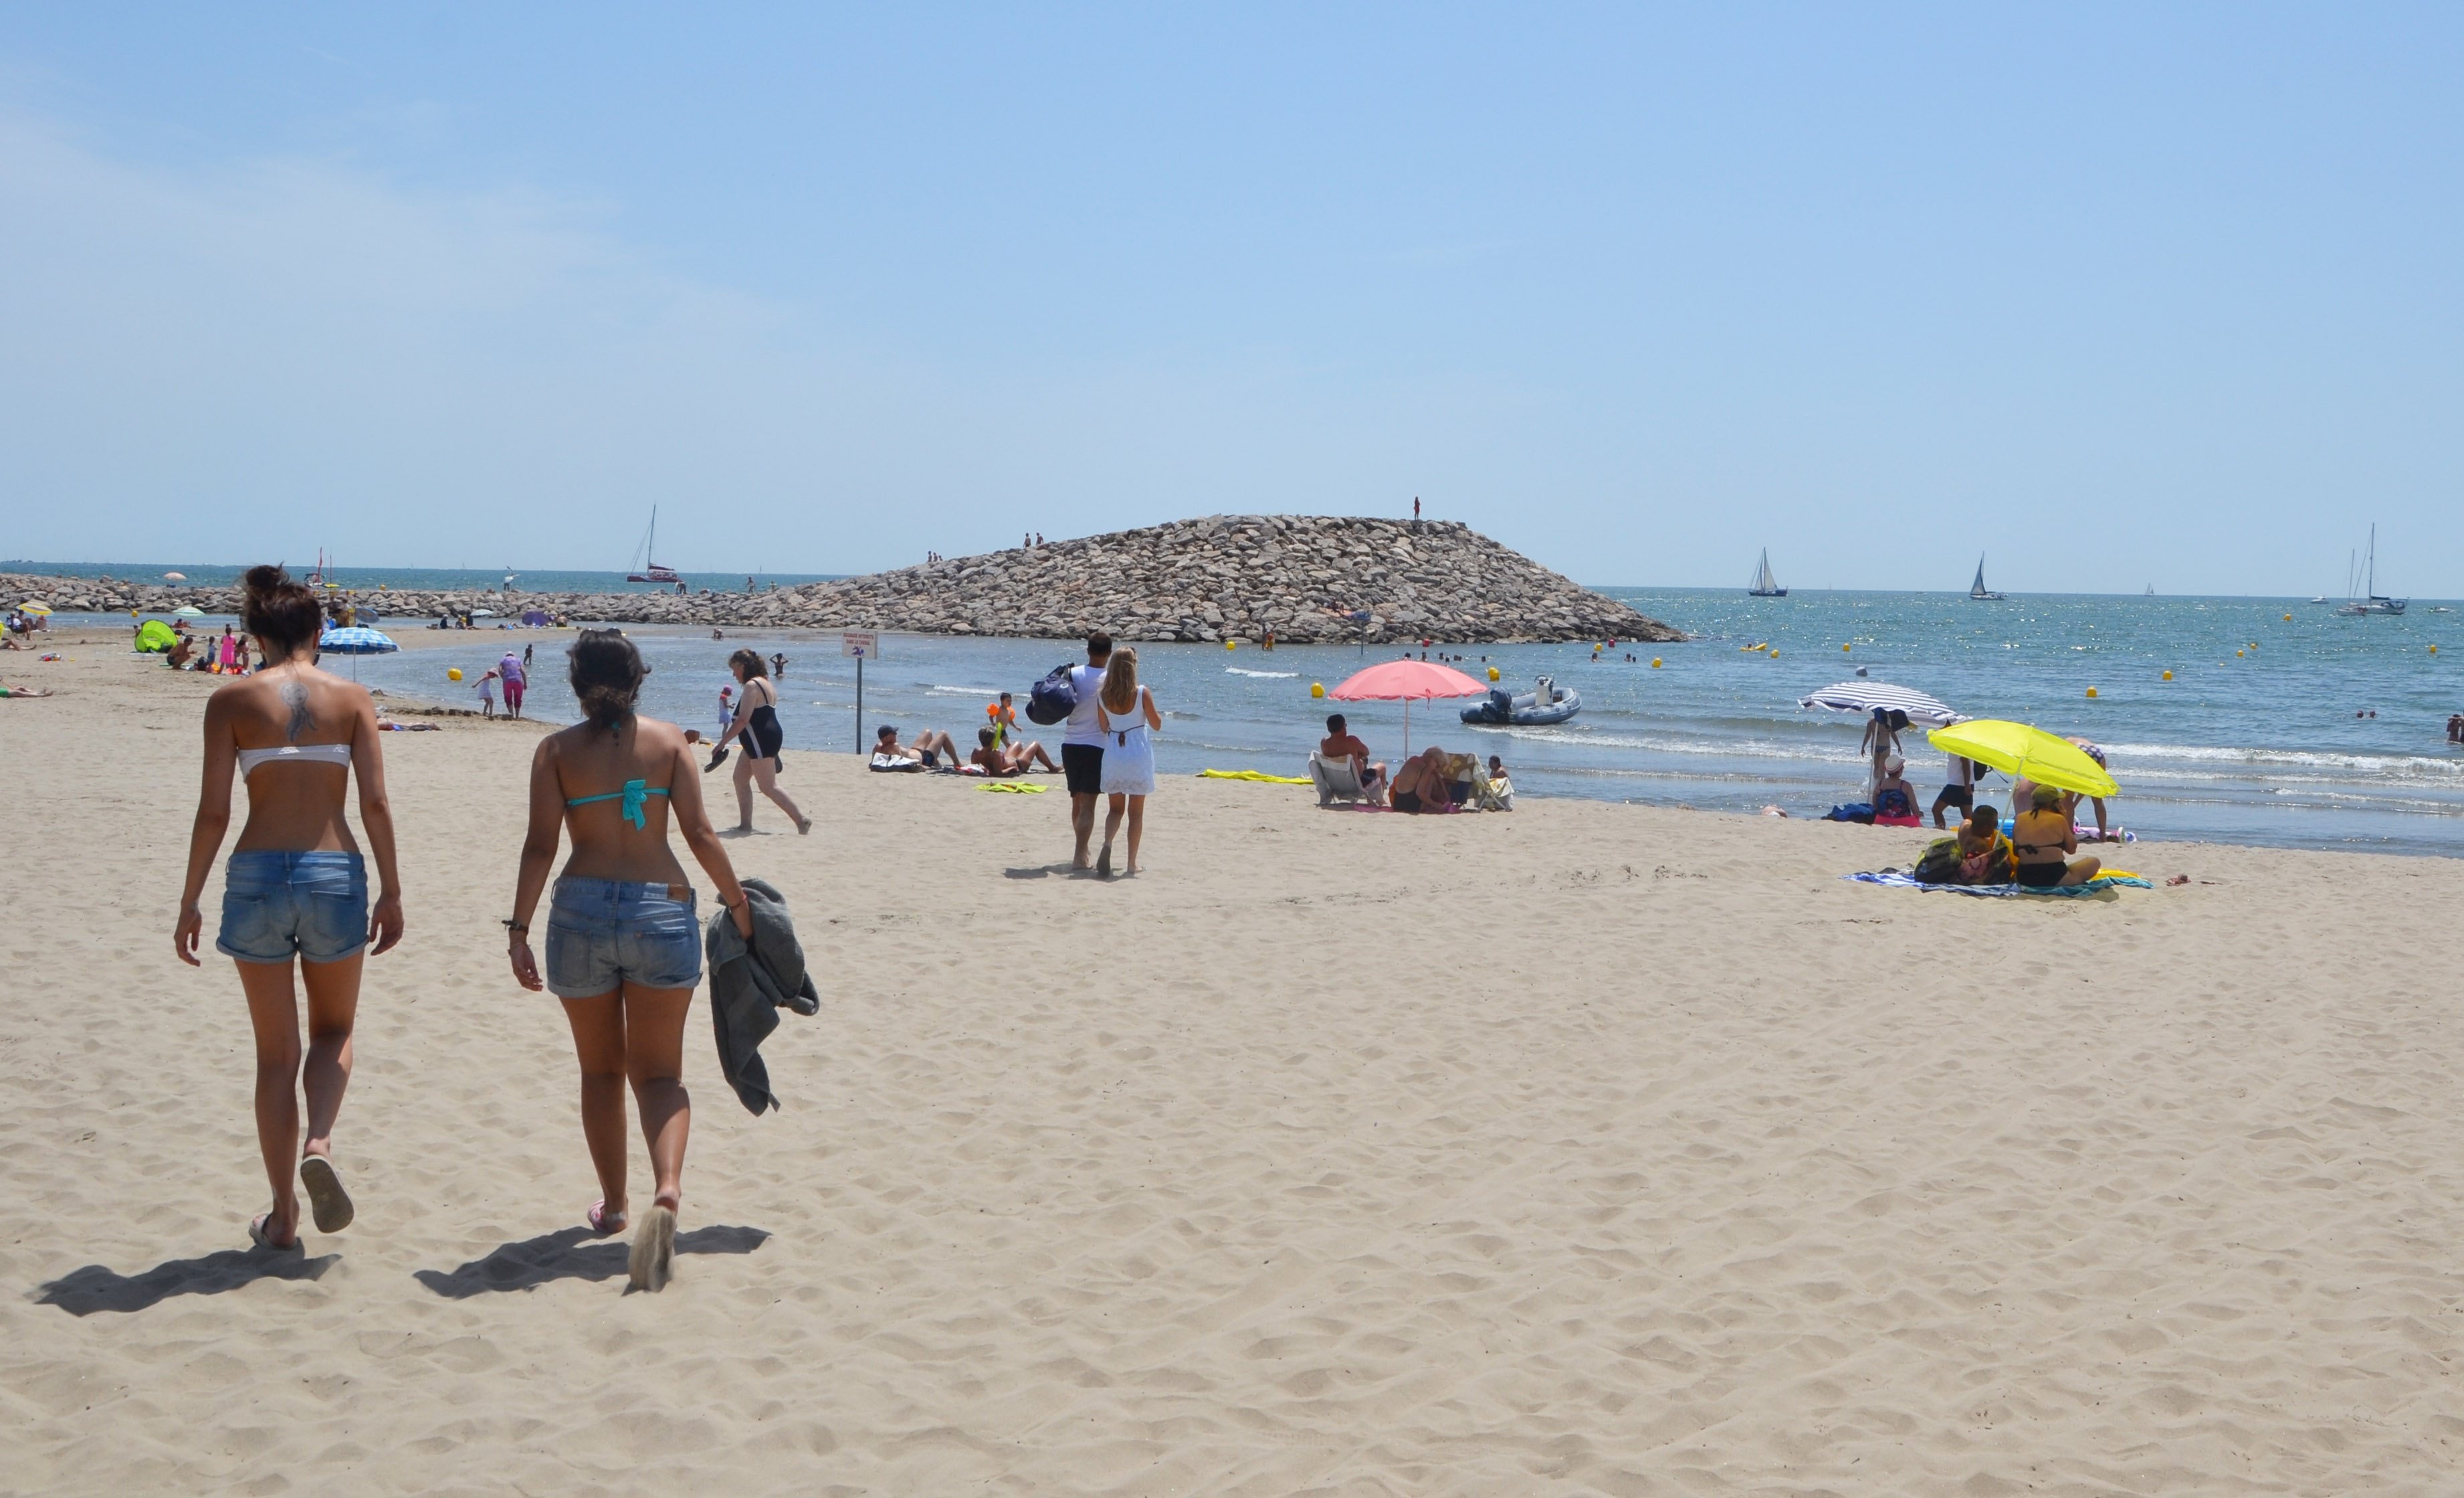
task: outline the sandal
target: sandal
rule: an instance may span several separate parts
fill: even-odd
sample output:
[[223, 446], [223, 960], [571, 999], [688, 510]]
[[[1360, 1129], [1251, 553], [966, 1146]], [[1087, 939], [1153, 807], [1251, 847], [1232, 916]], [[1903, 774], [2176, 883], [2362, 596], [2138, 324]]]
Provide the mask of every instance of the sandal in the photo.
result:
[[314, 1220], [319, 1231], [326, 1233], [338, 1232], [351, 1224], [355, 1215], [354, 1206], [331, 1159], [322, 1156], [309, 1155], [302, 1158], [299, 1168], [300, 1179], [310, 1199]]
[[606, 1237], [621, 1233], [627, 1224], [627, 1215], [624, 1213], [607, 1213], [604, 1199], [594, 1202], [585, 1215], [585, 1223], [594, 1236]]
[[292, 1242], [288, 1244], [275, 1244], [266, 1229], [271, 1218], [271, 1212], [256, 1216], [249, 1225], [249, 1234], [253, 1247], [270, 1252], [288, 1252], [299, 1250], [300, 1246], [296, 1230]]

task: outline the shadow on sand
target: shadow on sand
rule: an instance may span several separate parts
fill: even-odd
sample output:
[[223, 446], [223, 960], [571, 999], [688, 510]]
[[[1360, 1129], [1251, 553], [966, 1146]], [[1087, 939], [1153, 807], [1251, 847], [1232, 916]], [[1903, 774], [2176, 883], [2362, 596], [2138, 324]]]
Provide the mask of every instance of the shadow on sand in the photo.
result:
[[[420, 1283], [442, 1297], [462, 1299], [492, 1292], [526, 1290], [558, 1279], [607, 1280], [627, 1274], [627, 1244], [624, 1236], [598, 1240], [577, 1225], [526, 1241], [503, 1244], [483, 1258], [466, 1263], [451, 1271], [422, 1269], [413, 1274]], [[765, 1229], [713, 1224], [678, 1234], [673, 1242], [676, 1254], [750, 1254], [771, 1236]]]
[[56, 1306], [79, 1318], [99, 1311], [136, 1312], [178, 1295], [223, 1293], [261, 1279], [317, 1280], [341, 1260], [339, 1253], [310, 1257], [297, 1245], [287, 1249], [224, 1250], [190, 1259], [168, 1261], [140, 1274], [127, 1277], [100, 1265], [89, 1265], [43, 1285], [34, 1298], [37, 1304]]

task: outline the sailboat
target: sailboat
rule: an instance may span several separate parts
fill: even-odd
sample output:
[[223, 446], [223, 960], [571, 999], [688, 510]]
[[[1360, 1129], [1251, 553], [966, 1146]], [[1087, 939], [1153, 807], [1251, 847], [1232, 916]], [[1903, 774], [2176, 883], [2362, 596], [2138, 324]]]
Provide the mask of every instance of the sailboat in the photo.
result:
[[1973, 601], [2004, 601], [2008, 595], [1988, 589], [1984, 577], [1984, 558], [1981, 553], [1973, 583], [1968, 596]]
[[627, 582], [682, 585], [684, 580], [672, 569], [655, 562], [655, 533], [657, 510], [654, 505], [645, 541], [636, 558], [648, 564], [642, 571], [628, 573]]
[[1749, 597], [1788, 597], [1788, 589], [1777, 584], [1769, 562], [1768, 551], [1766, 547], [1762, 552], [1758, 568], [1749, 582]]
[[2144, 596], [2150, 597], [2157, 596], [2151, 581], [2147, 585]]
[[2375, 593], [2375, 526], [2373, 522], [2365, 559], [2366, 593], [2347, 603], [2337, 610], [2340, 615], [2354, 616], [2383, 615], [2399, 616], [2405, 613], [2409, 601], [2389, 598]]

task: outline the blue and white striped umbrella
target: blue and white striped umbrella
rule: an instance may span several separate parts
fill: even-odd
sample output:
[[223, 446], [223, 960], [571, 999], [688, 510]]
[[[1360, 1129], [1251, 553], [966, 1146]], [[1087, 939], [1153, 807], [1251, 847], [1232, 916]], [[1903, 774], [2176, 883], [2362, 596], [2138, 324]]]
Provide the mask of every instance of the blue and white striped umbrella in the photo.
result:
[[1868, 716], [1876, 709], [1896, 709], [1905, 713], [1911, 722], [1938, 728], [1962, 720], [1962, 716], [1938, 699], [1916, 690], [1878, 681], [1857, 680], [1837, 683], [1800, 699], [1800, 707]]
[[319, 648], [323, 653], [361, 654], [394, 652], [399, 650], [398, 645], [388, 637], [376, 629], [364, 627], [349, 627], [327, 629], [319, 639]]

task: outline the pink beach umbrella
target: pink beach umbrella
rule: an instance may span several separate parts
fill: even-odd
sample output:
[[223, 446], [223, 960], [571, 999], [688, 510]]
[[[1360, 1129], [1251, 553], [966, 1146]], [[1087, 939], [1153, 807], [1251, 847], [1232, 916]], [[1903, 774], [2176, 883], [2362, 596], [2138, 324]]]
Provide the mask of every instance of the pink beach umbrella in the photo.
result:
[[1338, 700], [1401, 700], [1404, 704], [1404, 754], [1409, 757], [1409, 704], [1410, 700], [1482, 695], [1488, 690], [1470, 677], [1444, 665], [1418, 660], [1394, 660], [1375, 665], [1359, 672], [1328, 694]]

